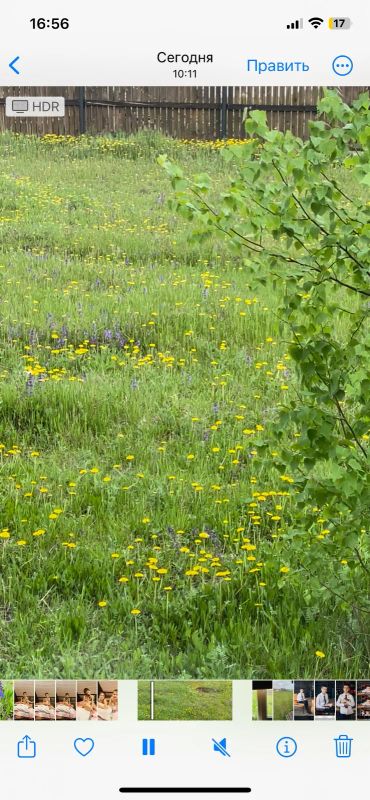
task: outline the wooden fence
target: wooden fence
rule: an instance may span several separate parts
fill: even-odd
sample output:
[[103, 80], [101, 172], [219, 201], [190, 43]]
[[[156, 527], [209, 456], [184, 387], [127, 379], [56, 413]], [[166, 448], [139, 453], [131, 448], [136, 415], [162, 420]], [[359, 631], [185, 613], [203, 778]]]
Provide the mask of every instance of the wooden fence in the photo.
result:
[[[242, 119], [245, 108], [266, 109], [271, 126], [283, 130], [289, 129], [294, 133], [304, 138], [307, 134], [307, 122], [316, 116], [316, 105], [323, 91], [321, 87], [273, 87], [269, 86], [197, 87], [134, 87], [111, 86], [105, 87], [0, 87], [0, 132], [7, 129], [40, 135], [48, 133], [75, 135], [80, 133], [101, 134], [122, 132], [128, 135], [143, 129], [158, 130], [175, 138], [192, 139], [242, 138], [245, 134]], [[66, 113], [63, 119], [41, 118], [5, 118], [5, 99], [7, 95], [15, 96], [39, 95], [64, 96], [66, 101]], [[364, 91], [364, 87], [344, 87], [339, 90], [349, 104], [360, 92]]]

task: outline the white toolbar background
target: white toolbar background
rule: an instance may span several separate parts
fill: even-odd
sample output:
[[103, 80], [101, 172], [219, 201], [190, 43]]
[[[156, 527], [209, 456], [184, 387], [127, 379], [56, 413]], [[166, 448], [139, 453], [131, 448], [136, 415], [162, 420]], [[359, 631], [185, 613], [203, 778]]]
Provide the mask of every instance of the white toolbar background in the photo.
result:
[[[339, 800], [349, 797], [360, 797], [368, 785], [368, 768], [370, 749], [370, 723], [352, 721], [338, 722], [326, 719], [303, 722], [251, 722], [251, 683], [237, 680], [233, 685], [233, 722], [137, 722], [137, 685], [135, 681], [119, 682], [120, 721], [116, 722], [4, 722], [0, 723], [0, 755], [2, 796], [14, 800], [67, 800], [110, 800], [131, 796], [119, 793], [119, 787], [148, 786], [250, 786], [252, 800], [289, 800], [334, 797]], [[36, 759], [25, 760], [17, 758], [17, 742], [28, 733], [37, 743]], [[337, 759], [333, 738], [344, 733], [353, 738], [351, 759]], [[283, 736], [295, 737], [298, 747], [293, 758], [284, 759], [276, 753], [276, 741]], [[73, 744], [76, 737], [93, 737], [96, 745], [88, 756], [80, 757], [74, 749]], [[141, 755], [143, 737], [156, 738], [156, 756]], [[218, 740], [225, 737], [231, 757], [225, 757], [213, 750], [212, 738]], [[143, 800], [151, 795], [131, 795]], [[211, 795], [191, 795], [207, 799]], [[225, 792], [220, 798], [232, 797]]]
[[[247, 0], [235, 0], [230, 5], [220, 0], [155, 0], [142, 0], [136, 3], [124, 3], [120, 0], [105, 0], [104, 4], [93, 0], [57, 0], [39, 1], [19, 0], [15, 3], [3, 4], [1, 15], [0, 82], [4, 85], [192, 85], [300, 85], [368, 85], [370, 81], [370, 64], [368, 42], [370, 5], [362, 0], [320, 0], [319, 6], [306, 2], [268, 0], [264, 3], [253, 3]], [[247, 59], [258, 59], [262, 61], [304, 62], [311, 67], [308, 72], [247, 72]], [[213, 64], [158, 63], [157, 55], [160, 50], [167, 53], [214, 54]], [[30, 17], [68, 17], [71, 21], [69, 30], [32, 30]], [[332, 67], [333, 58], [343, 54], [353, 59], [353, 72], [344, 78], [334, 74]], [[341, 15], [351, 17], [352, 23], [350, 30], [334, 31], [328, 28], [328, 17]], [[197, 69], [197, 77], [174, 78], [175, 68]], [[304, 20], [304, 30], [287, 30], [286, 25], [301, 16]], [[318, 12], [325, 22], [315, 30], [307, 21]], [[17, 56], [18, 77], [9, 67], [9, 63]]]

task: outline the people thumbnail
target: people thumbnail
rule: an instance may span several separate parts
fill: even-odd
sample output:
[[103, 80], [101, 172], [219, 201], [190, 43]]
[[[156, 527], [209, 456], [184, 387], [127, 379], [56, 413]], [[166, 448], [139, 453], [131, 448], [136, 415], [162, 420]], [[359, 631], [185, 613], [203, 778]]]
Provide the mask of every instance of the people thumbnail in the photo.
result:
[[32, 681], [14, 681], [14, 699], [13, 716], [14, 720], [34, 720], [35, 716], [34, 705], [35, 705], [34, 682]]
[[315, 716], [325, 718], [335, 718], [335, 681], [320, 681], [322, 682], [315, 681]]
[[370, 681], [357, 681], [357, 720], [370, 720]]
[[351, 719], [356, 719], [356, 685], [355, 681], [337, 681], [336, 686], [336, 720]]
[[76, 712], [77, 720], [82, 721], [93, 720], [97, 720], [97, 708], [96, 704], [97, 688], [97, 681], [77, 681], [77, 707]]
[[118, 719], [118, 685], [117, 681], [98, 681], [97, 708], [97, 712], [98, 720], [110, 721]]
[[66, 681], [60, 680], [56, 682], [56, 720], [76, 720], [76, 681]]
[[35, 720], [55, 720], [55, 681], [35, 681]]
[[299, 681], [294, 681], [294, 720], [314, 720], [314, 709], [315, 705], [314, 696], [314, 682], [311, 680], [303, 680]]

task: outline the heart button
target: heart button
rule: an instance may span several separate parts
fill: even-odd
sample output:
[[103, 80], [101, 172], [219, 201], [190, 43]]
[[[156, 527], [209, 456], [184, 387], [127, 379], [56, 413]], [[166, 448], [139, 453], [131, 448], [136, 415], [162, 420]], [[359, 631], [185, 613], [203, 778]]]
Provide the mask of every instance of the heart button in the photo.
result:
[[88, 737], [84, 739], [80, 738], [75, 739], [74, 744], [75, 749], [80, 755], [84, 757], [88, 755], [92, 751], [94, 747], [94, 740]]

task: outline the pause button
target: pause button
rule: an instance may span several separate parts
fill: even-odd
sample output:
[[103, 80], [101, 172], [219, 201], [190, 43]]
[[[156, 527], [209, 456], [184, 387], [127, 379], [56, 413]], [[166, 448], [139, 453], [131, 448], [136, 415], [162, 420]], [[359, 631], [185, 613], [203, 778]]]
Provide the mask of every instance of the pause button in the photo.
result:
[[155, 753], [155, 739], [151, 738], [150, 739], [144, 738], [142, 740], [142, 755], [145, 756], [149, 755], [154, 757]]

